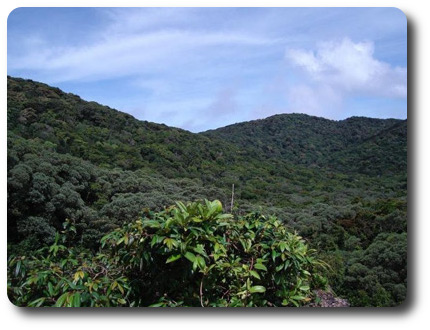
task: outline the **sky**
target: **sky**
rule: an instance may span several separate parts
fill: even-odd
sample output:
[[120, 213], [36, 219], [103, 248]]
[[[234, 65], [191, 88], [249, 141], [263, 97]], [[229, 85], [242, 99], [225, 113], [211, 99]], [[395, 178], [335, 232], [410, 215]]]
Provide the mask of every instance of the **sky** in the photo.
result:
[[89, 101], [94, 101], [131, 114], [136, 118], [198, 132], [283, 113], [301, 113], [338, 120], [354, 116], [407, 119], [407, 23], [405, 15], [397, 8], [17, 8], [8, 17], [7, 75], [40, 81], [78, 95]]

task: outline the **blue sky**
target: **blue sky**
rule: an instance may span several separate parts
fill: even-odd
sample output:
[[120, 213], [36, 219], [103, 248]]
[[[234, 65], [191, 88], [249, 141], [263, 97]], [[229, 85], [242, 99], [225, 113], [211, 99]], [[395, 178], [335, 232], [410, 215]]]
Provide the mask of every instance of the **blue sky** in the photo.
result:
[[263, 118], [276, 114], [297, 112], [339, 120], [354, 116], [364, 116], [382, 118], [407, 118], [407, 24], [405, 15], [396, 8], [17, 8], [8, 17], [8, 75], [37, 80], [79, 95], [84, 99], [97, 102], [129, 113], [139, 119], [162, 123], [196, 132], [244, 121]]

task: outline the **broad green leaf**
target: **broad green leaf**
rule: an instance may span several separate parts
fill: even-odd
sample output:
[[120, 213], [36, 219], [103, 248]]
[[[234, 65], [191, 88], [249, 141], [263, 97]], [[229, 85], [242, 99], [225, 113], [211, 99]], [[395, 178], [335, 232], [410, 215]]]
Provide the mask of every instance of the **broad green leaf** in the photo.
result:
[[283, 252], [284, 252], [286, 247], [286, 243], [284, 242], [280, 242], [279, 245], [280, 250]]
[[57, 300], [54, 306], [57, 307], [62, 307], [67, 298], [69, 294], [67, 291], [66, 293], [62, 294]]
[[310, 287], [308, 286], [302, 286], [301, 285], [300, 290], [305, 291], [306, 291], [310, 290]]
[[198, 246], [193, 249], [193, 250], [199, 254], [207, 257], [207, 255], [205, 251], [204, 252], [204, 248], [203, 245], [199, 244]]
[[297, 301], [296, 300], [292, 300], [289, 302], [293, 303], [296, 307], [299, 307], [299, 305]]
[[39, 307], [43, 304], [46, 299], [45, 297], [40, 297], [42, 298], [39, 298], [29, 303], [29, 306], [32, 307]]
[[122, 298], [120, 298], [116, 301], [119, 301], [117, 302], [123, 305], [126, 304], [126, 301]]
[[212, 203], [212, 207], [214, 207], [215, 208], [217, 212], [222, 212], [222, 203], [218, 200], [214, 200]]
[[118, 288], [121, 293], [124, 294], [124, 289], [118, 282]]
[[178, 244], [177, 242], [170, 238], [165, 238], [163, 242], [169, 249], [170, 250], [174, 247], [172, 246], [177, 246]]
[[166, 261], [166, 264], [169, 263], [173, 262], [181, 258], [181, 254], [176, 254], [178, 255], [173, 255], [169, 257]]
[[271, 253], [272, 259], [274, 262], [276, 258], [279, 254], [274, 250], [272, 250], [272, 255]]
[[169, 218], [164, 224], [165, 229], [166, 228], [170, 228], [170, 226], [174, 223], [174, 219], [173, 218]]
[[92, 292], [92, 296], [96, 299], [94, 300], [99, 300], [100, 299], [100, 295], [96, 292]]
[[250, 270], [250, 274], [254, 277], [258, 279], [261, 279], [259, 275], [256, 271], [252, 270]]
[[188, 251], [189, 252], [186, 252], [185, 256], [189, 261], [194, 262], [196, 260], [196, 256], [192, 253]]
[[258, 286], [254, 286], [249, 289], [250, 292], [253, 293], [263, 293], [267, 290], [266, 289], [264, 286], [256, 285]]
[[151, 243], [150, 242], [151, 249], [156, 243], [157, 245], [157, 242], [158, 236], [156, 235], [155, 234], [152, 238]]
[[73, 297], [73, 307], [80, 307], [81, 305], [81, 297], [79, 292], [76, 292]]
[[306, 297], [298, 295], [293, 295], [295, 296], [291, 296], [290, 299], [297, 300], [302, 300], [306, 299]]
[[202, 256], [198, 255], [197, 257], [196, 255], [196, 260], [199, 267], [199, 268], [203, 270], [206, 266], [206, 264], [204, 258]]
[[[216, 219], [219, 220], [229, 219], [233, 218], [233, 215], [229, 214], [220, 214], [216, 216]], [[226, 226], [229, 223], [225, 223]]]
[[260, 263], [258, 263], [254, 265], [254, 267], [255, 269], [267, 271], [267, 270], [266, 266]]
[[83, 280], [84, 276], [84, 272], [80, 270], [78, 271], [74, 274], [74, 283], [78, 283], [76, 282], [80, 279], [78, 278], [82, 278]]
[[51, 282], [48, 282], [48, 291], [50, 295], [51, 296], [55, 295], [54, 294], [54, 291], [53, 286]]
[[15, 272], [15, 273], [16, 278], [19, 274], [21, 267], [21, 260], [19, 260], [16, 265]]
[[187, 209], [183, 202], [178, 201], [177, 203], [176, 201], [176, 204], [179, 208], [181, 212], [186, 213], [187, 213]]
[[156, 228], [160, 228], [161, 226], [161, 225], [158, 221], [152, 220], [145, 220], [144, 219], [143, 224], [145, 227]]
[[166, 305], [162, 302], [158, 302], [160, 303], [157, 303], [149, 305], [149, 307], [163, 307]]

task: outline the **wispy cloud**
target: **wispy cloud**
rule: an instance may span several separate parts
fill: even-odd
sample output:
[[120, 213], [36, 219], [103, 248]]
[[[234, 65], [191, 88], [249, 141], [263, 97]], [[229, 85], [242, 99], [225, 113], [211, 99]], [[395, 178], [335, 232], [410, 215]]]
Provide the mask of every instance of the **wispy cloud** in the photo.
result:
[[265, 46], [269, 41], [244, 35], [217, 33], [203, 33], [188, 31], [169, 30], [143, 34], [130, 35], [125, 38], [114, 37], [97, 44], [87, 47], [58, 48], [54, 47], [46, 49], [42, 52], [34, 52], [12, 59], [9, 64], [10, 70], [43, 70], [51, 75], [50, 80], [60, 81], [75, 80], [84, 78], [93, 80], [123, 76], [150, 73], [156, 73], [162, 71], [167, 67], [177, 66], [193, 59], [197, 60], [202, 57], [203, 53], [214, 47], [242, 46]]

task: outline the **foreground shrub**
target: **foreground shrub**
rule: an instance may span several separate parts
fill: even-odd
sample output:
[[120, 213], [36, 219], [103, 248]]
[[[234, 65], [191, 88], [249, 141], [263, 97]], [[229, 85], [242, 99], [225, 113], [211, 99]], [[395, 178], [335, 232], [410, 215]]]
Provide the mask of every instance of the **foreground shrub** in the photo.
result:
[[147, 212], [143, 218], [111, 232], [102, 238], [102, 248], [96, 255], [75, 247], [67, 247], [67, 236], [73, 233], [73, 226], [57, 237], [55, 242], [51, 247], [40, 250], [31, 257], [10, 257], [8, 264], [8, 292], [10, 300], [21, 306], [204, 306], [301, 306], [312, 300], [312, 289], [326, 285], [326, 280], [319, 274], [323, 266], [301, 237], [292, 233], [275, 217], [267, 217], [253, 213], [235, 220], [232, 215], [223, 213], [220, 201], [184, 204], [180, 202], [160, 213]]

